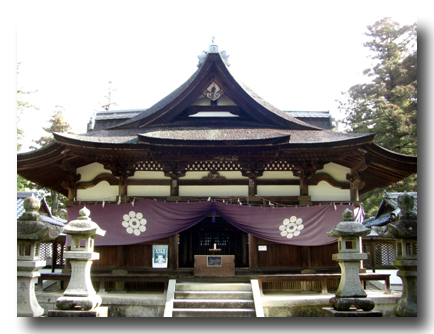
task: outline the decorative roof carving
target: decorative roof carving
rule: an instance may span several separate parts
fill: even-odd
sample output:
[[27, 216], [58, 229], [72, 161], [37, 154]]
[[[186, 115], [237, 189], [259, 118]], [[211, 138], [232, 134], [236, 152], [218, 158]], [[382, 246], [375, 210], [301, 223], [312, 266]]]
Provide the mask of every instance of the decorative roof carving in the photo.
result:
[[203, 94], [212, 101], [216, 101], [217, 100], [223, 95], [224, 95], [224, 92], [214, 81], [207, 89]]
[[210, 53], [220, 53], [227, 66], [230, 66], [229, 61], [228, 62], [229, 55], [227, 55], [226, 51], [223, 51], [219, 52], [219, 48], [217, 44], [214, 43], [215, 38], [213, 35], [212, 39], [212, 43], [208, 46], [208, 51], [202, 51], [202, 52], [198, 57], [199, 61], [197, 67], [200, 67], [206, 58], [206, 56]]

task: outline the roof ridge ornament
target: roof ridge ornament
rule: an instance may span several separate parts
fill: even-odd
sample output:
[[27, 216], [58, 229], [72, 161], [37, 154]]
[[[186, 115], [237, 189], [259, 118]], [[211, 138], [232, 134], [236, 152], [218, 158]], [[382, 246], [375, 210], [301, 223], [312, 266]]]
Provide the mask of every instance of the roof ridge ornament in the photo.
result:
[[226, 54], [226, 51], [223, 51], [219, 52], [219, 48], [217, 44], [214, 42], [216, 37], [212, 36], [212, 40], [208, 47], [208, 51], [202, 51], [202, 53], [198, 56], [199, 61], [197, 65], [197, 67], [200, 67], [204, 61], [206, 57], [209, 53], [220, 53], [227, 66], [231, 66], [230, 65], [228, 61], [229, 55]]

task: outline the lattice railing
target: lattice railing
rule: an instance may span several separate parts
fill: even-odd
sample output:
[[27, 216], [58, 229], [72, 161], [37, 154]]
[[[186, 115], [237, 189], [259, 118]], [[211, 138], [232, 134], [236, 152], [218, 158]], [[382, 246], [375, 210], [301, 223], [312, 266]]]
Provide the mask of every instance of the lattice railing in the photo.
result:
[[375, 265], [378, 266], [384, 266], [393, 265], [393, 261], [396, 260], [396, 246], [393, 244], [376, 244], [375, 247]]
[[[229, 158], [227, 159], [220, 159], [205, 161], [198, 161], [192, 162], [186, 165], [186, 171], [208, 171], [212, 170], [221, 171], [237, 171], [241, 170], [241, 165], [238, 160]], [[264, 171], [293, 171], [294, 164], [287, 161], [273, 161], [264, 165]], [[142, 161], [135, 164], [135, 169], [138, 171], [162, 171], [164, 166], [159, 163], [152, 161]]]
[[364, 268], [373, 269], [378, 269], [393, 268], [393, 261], [396, 260], [396, 247], [394, 242], [374, 242], [376, 241], [368, 242], [364, 241], [362, 245], [362, 251], [368, 255], [367, 260], [364, 260], [363, 263]]

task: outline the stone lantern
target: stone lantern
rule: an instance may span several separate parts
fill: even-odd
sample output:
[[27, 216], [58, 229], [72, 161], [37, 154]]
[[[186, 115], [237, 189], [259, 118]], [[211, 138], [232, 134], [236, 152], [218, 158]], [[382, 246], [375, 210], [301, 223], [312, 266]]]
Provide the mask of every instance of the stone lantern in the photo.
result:
[[[92, 261], [99, 259], [99, 253], [94, 253], [94, 236], [104, 236], [106, 231], [100, 229], [98, 225], [89, 218], [90, 211], [85, 207], [79, 211], [79, 217], [66, 225], [64, 229], [64, 233], [71, 236], [71, 250], [64, 253], [64, 258], [70, 260], [71, 266], [71, 277], [67, 288], [64, 292], [62, 297], [58, 298], [56, 304], [57, 309], [68, 311], [90, 311], [95, 309], [100, 306], [102, 301], [101, 297], [97, 295], [92, 285], [90, 272]], [[49, 316], [78, 316], [70, 312], [64, 312], [55, 310], [49, 312]]]
[[63, 227], [52, 225], [42, 221], [38, 212], [40, 207], [40, 200], [33, 195], [24, 200], [23, 204], [25, 211], [17, 221], [17, 317], [38, 317], [43, 315], [44, 310], [39, 304], [36, 298], [35, 289], [35, 285], [36, 279], [40, 276], [39, 269], [45, 267], [46, 261], [40, 260], [40, 242], [56, 239], [63, 229]]
[[396, 238], [396, 252], [397, 258], [393, 263], [399, 270], [397, 275], [402, 279], [403, 284], [402, 295], [394, 309], [395, 315], [401, 317], [417, 317], [417, 215], [414, 211], [414, 197], [406, 193], [398, 197], [398, 204], [401, 210], [398, 223], [389, 223], [384, 231], [381, 227], [374, 230], [382, 237], [391, 238]]
[[375, 305], [373, 301], [367, 298], [367, 295], [360, 281], [359, 272], [361, 261], [367, 259], [367, 254], [361, 252], [361, 245], [360, 241], [361, 237], [369, 234], [370, 230], [354, 220], [352, 210], [346, 209], [343, 213], [343, 221], [337, 224], [331, 232], [327, 233], [329, 237], [338, 237], [338, 253], [333, 255], [333, 259], [339, 262], [341, 269], [341, 280], [335, 297], [330, 300], [331, 304], [336, 311], [349, 311], [351, 306], [353, 306], [364, 311], [369, 311], [373, 309]]

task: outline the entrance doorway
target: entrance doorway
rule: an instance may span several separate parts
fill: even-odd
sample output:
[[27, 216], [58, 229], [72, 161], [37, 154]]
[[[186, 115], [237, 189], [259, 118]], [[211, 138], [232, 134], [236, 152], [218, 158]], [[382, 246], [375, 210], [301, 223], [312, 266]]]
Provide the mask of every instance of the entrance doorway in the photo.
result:
[[[248, 255], [248, 234], [236, 228], [224, 220], [220, 217], [215, 217], [215, 223], [213, 223], [211, 217], [208, 217], [189, 229], [179, 234], [179, 268], [190, 268], [194, 267], [194, 255], [235, 255], [235, 268], [248, 267], [249, 258]], [[209, 251], [214, 248], [215, 243], [217, 248], [222, 250], [218, 252]]]

